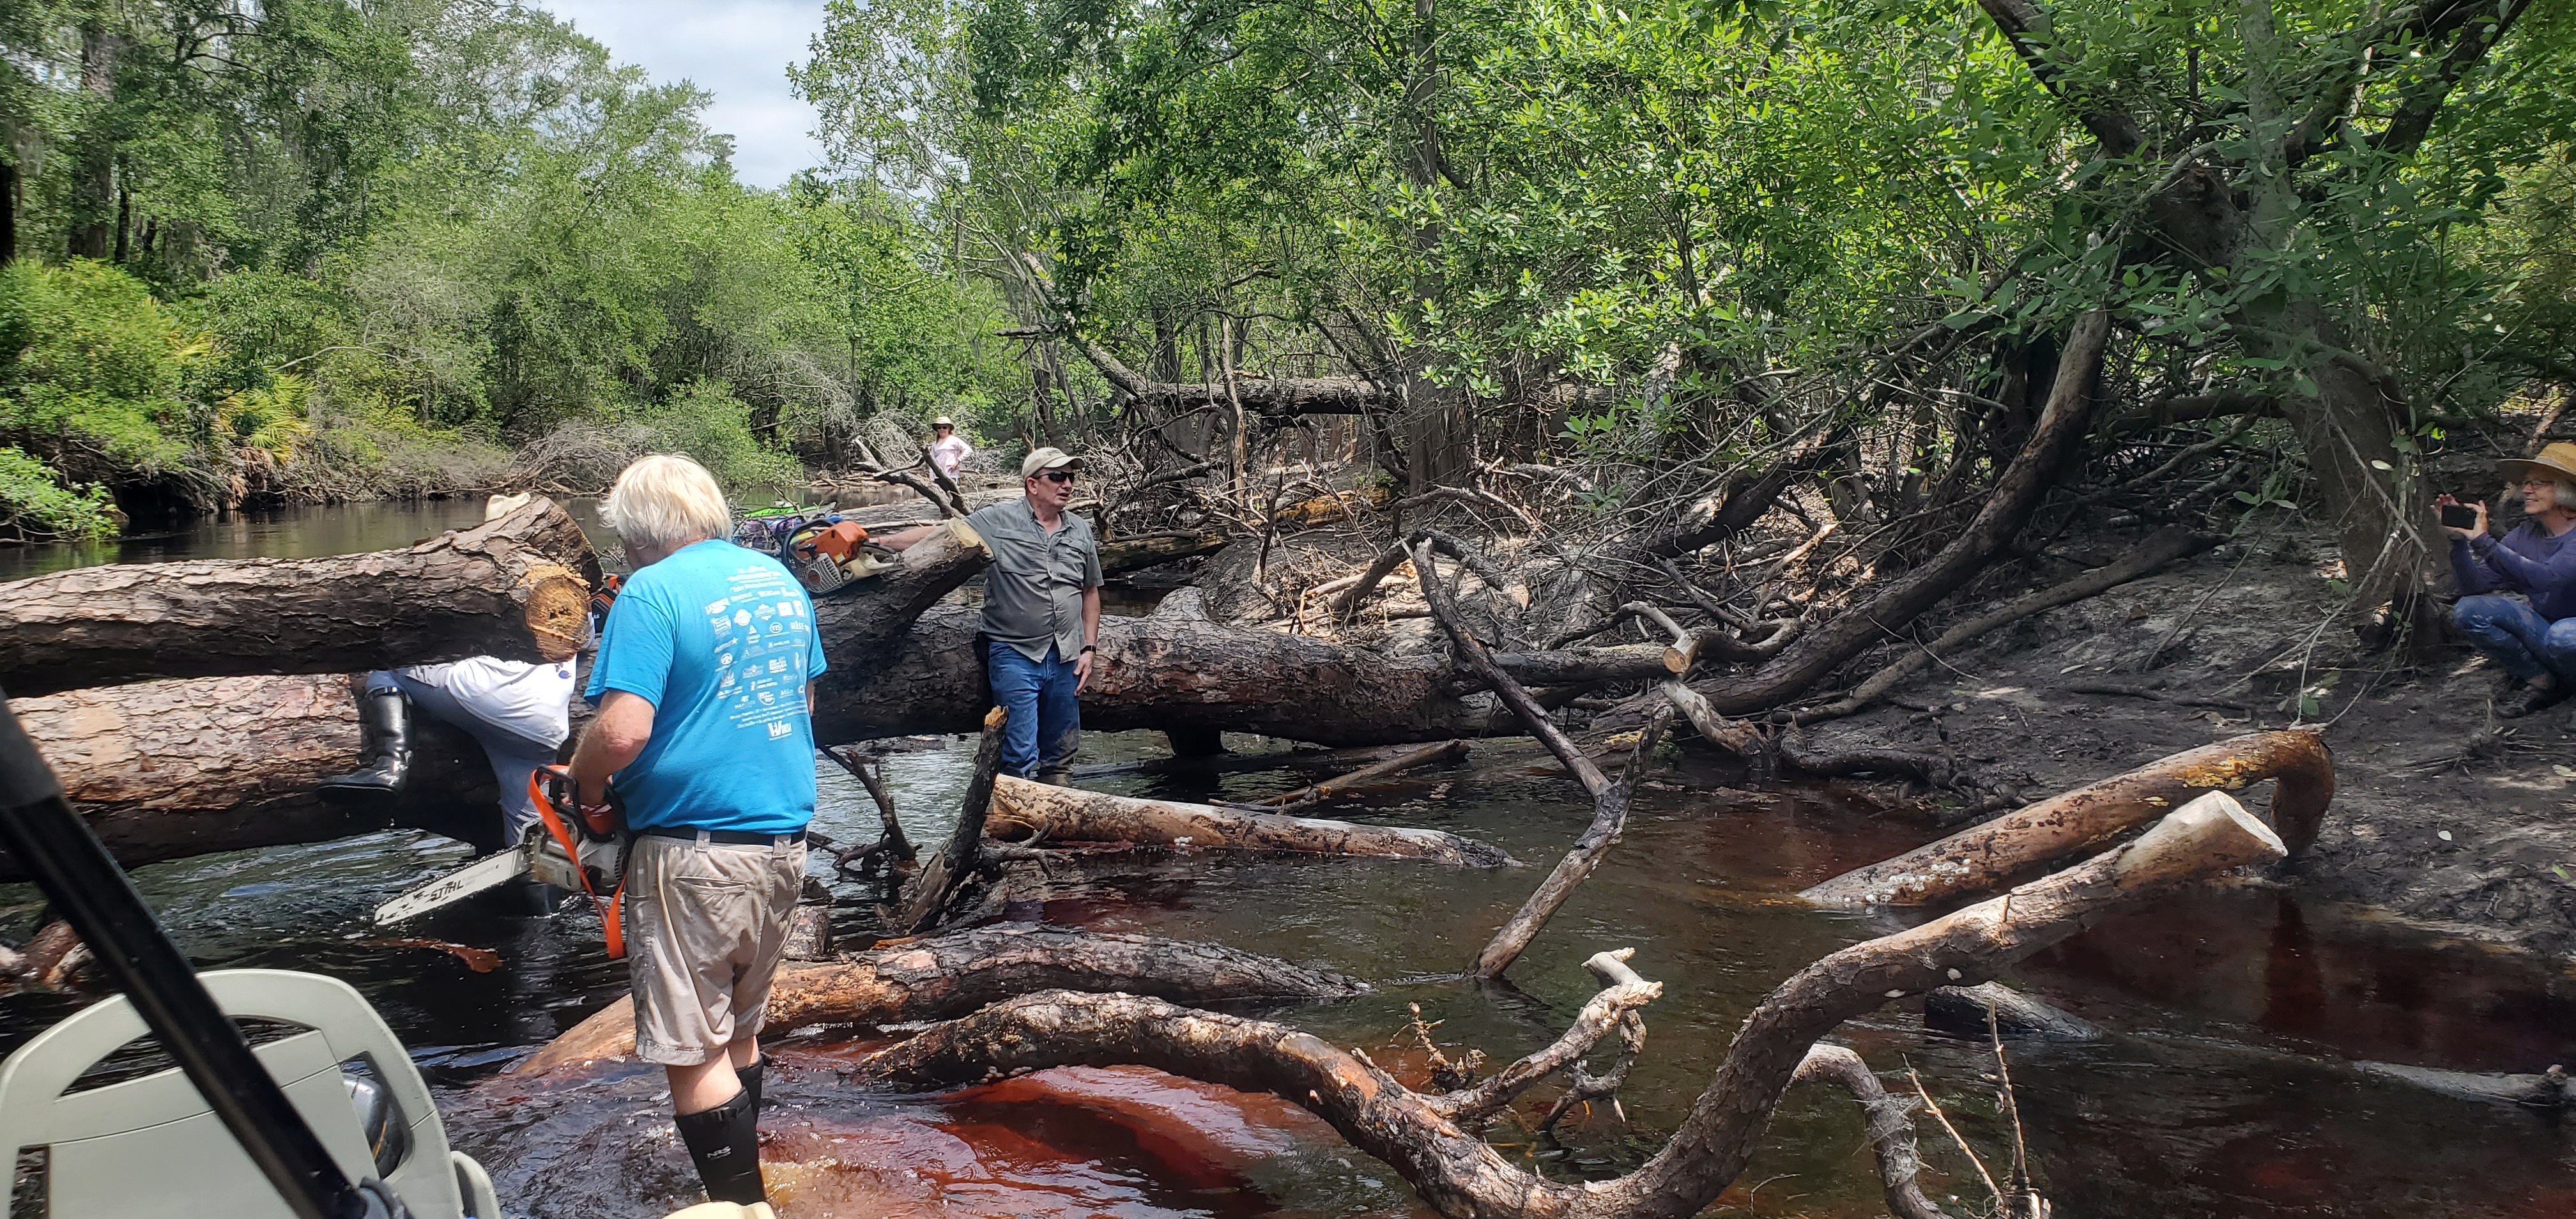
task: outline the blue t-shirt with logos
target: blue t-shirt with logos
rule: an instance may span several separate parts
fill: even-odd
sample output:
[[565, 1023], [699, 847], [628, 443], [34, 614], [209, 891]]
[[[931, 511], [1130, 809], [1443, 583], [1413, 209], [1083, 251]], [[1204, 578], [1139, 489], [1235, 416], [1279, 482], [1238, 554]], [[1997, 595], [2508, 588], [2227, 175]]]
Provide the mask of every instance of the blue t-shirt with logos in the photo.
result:
[[827, 669], [809, 597], [778, 561], [724, 540], [694, 543], [636, 572], [625, 584], [608, 614], [586, 693], [595, 704], [607, 690], [625, 690], [654, 704], [651, 736], [640, 755], [612, 779], [628, 825], [635, 829], [674, 827], [779, 834], [804, 828], [816, 807], [814, 745], [805, 685]]

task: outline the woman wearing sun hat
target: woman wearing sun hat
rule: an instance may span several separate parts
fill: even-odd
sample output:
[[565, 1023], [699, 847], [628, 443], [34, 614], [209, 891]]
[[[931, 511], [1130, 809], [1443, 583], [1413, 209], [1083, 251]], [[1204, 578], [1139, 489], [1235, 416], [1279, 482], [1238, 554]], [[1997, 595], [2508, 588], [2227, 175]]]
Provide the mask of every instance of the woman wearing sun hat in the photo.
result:
[[[2576, 693], [2576, 443], [2558, 442], [2546, 446], [2533, 458], [2501, 461], [2500, 470], [2518, 487], [2528, 520], [2500, 538], [2489, 536], [2485, 503], [2468, 504], [2477, 517], [2472, 527], [2452, 529], [2451, 561], [2463, 596], [2453, 610], [2456, 625], [2480, 651], [2494, 658], [2513, 680], [2513, 689], [2497, 700], [2496, 714], [2510, 718], [2529, 714]], [[2436, 506], [2458, 506], [2454, 497], [2443, 495]]]

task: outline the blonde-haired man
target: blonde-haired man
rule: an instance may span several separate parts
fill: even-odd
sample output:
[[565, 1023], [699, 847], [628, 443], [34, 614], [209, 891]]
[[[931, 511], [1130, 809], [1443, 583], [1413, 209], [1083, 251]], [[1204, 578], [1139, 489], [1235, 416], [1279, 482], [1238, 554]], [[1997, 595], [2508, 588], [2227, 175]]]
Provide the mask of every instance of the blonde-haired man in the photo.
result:
[[666, 1067], [678, 1129], [713, 1201], [764, 1202], [756, 1131], [763, 1067], [756, 1038], [805, 870], [805, 829], [816, 803], [809, 684], [826, 669], [809, 601], [800, 585], [775, 559], [730, 543], [731, 512], [714, 478], [686, 457], [654, 455], [622, 472], [601, 511], [635, 569], [609, 612], [587, 691], [599, 712], [581, 739], [570, 769], [585, 813], [608, 803], [611, 787], [634, 840], [627, 869], [625, 913], [639, 1057]]

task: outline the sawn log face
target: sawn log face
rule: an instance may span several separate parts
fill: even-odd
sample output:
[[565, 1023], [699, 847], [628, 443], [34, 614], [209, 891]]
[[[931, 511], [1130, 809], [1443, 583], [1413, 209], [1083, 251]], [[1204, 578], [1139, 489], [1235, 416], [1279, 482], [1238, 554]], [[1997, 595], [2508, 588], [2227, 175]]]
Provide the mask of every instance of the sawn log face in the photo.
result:
[[162, 679], [292, 672], [338, 672], [449, 661], [483, 654], [528, 662], [566, 659], [580, 646], [589, 584], [599, 573], [575, 521], [550, 500], [536, 499], [506, 517], [401, 549], [327, 558], [215, 560], [92, 567], [0, 584], [0, 687], [14, 697]]

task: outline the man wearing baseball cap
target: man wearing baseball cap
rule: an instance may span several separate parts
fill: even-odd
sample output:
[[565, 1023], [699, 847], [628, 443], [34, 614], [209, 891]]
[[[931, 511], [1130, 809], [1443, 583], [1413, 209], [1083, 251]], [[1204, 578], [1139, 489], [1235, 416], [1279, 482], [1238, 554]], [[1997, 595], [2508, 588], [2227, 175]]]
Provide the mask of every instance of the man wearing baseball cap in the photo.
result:
[[2454, 537], [2450, 558], [2462, 597], [2454, 608], [2455, 623], [2476, 648], [2494, 659], [2511, 678], [2511, 688], [2495, 702], [2495, 714], [2506, 719], [2527, 715], [2576, 694], [2576, 443], [2558, 442], [2545, 446], [2534, 458], [2500, 461], [2500, 470], [2520, 494], [2527, 520], [2499, 538], [2490, 535], [2484, 501], [2463, 505], [2447, 494], [2438, 498], [2437, 507], [2470, 508], [2475, 520], [2468, 527], [2446, 527]]
[[[1072, 498], [1082, 461], [1051, 446], [1032, 451], [1021, 465], [1025, 496], [984, 507], [965, 519], [992, 551], [994, 561], [987, 573], [981, 632], [992, 694], [1007, 714], [1000, 769], [1023, 778], [1065, 771], [1079, 743], [1079, 694], [1094, 670], [1099, 627], [1102, 574], [1095, 536], [1087, 520], [1064, 510]], [[880, 542], [899, 551], [930, 533], [925, 527], [882, 535]]]

